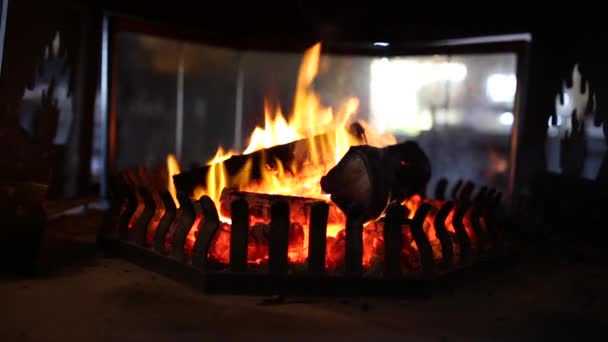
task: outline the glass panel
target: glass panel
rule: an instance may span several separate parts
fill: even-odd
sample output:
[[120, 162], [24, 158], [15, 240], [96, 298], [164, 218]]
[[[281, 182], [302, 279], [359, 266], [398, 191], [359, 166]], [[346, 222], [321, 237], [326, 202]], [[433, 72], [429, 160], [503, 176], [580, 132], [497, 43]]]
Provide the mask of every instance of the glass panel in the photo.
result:
[[[181, 144], [181, 161], [187, 164], [204, 162], [212, 157], [218, 146], [232, 148], [234, 140], [234, 120], [236, 81], [238, 66], [238, 52], [230, 50], [131, 33], [121, 33], [117, 40], [118, 62], [117, 139], [117, 167], [122, 169], [139, 164], [156, 163], [162, 162], [168, 154], [180, 154], [177, 150]], [[181, 130], [177, 123], [178, 112], [179, 88], [183, 91], [182, 95], [183, 103], [182, 111], [183, 123]], [[183, 86], [180, 88], [179, 65], [183, 66]]]
[[371, 65], [370, 95], [371, 99], [371, 121], [378, 129], [389, 131], [404, 139], [413, 139], [419, 142], [430, 158], [433, 169], [433, 185], [441, 176], [454, 180], [462, 178], [478, 181], [506, 190], [508, 182], [509, 141], [514, 118], [513, 111], [517, 83], [515, 54], [485, 54], [474, 55], [384, 58], [372, 60]]
[[232, 148], [234, 143], [234, 137], [236, 98], [236, 87], [239, 55], [236, 51], [195, 44], [184, 44], [184, 98], [182, 153], [181, 158], [184, 163], [188, 164], [196, 162], [203, 163], [212, 158], [219, 146], [226, 148]]
[[243, 123], [242, 134], [243, 148], [247, 145], [250, 135], [256, 125], [264, 126], [264, 102], [267, 101], [270, 106], [280, 106], [285, 117], [288, 118], [292, 110], [299, 66], [302, 58], [301, 54], [287, 53], [244, 52], [243, 57], [244, 88], [243, 95]]
[[176, 112], [177, 53], [178, 41], [130, 33], [120, 33], [117, 38], [116, 47], [117, 55], [117, 78], [118, 92], [116, 108], [116, 164], [119, 170], [141, 164], [163, 162], [167, 155], [175, 152]]
[[[117, 166], [123, 168], [141, 163], [162, 162], [167, 154], [176, 152], [177, 139], [181, 134], [182, 160], [185, 164], [208, 161], [219, 146], [242, 150], [255, 126], [264, 124], [264, 102], [279, 106], [288, 120], [292, 109], [297, 78], [302, 56], [296, 53], [244, 52], [135, 34], [121, 33], [118, 38]], [[515, 74], [517, 61], [515, 54], [409, 56], [390, 58], [322, 55], [313, 86], [325, 106], [340, 107], [350, 96], [359, 98], [358, 119], [368, 121], [380, 131], [393, 133], [399, 140], [410, 139], [418, 141], [431, 160], [433, 171], [432, 187], [439, 178], [446, 177], [452, 180], [463, 178], [506, 190], [508, 183], [509, 146], [517, 81]], [[183, 50], [183, 129], [177, 133], [178, 72]], [[236, 114], [242, 109], [242, 125], [239, 131]]]
[[[297, 78], [302, 58], [302, 54], [288, 53], [247, 52], [243, 54], [244, 88], [244, 100], [243, 104], [244, 112], [243, 137], [245, 144], [256, 125], [264, 125], [264, 101], [274, 105], [280, 105], [282, 112], [286, 119], [289, 119], [292, 113]], [[313, 83], [314, 90], [319, 94], [323, 106], [338, 108], [351, 96], [357, 96], [360, 102], [357, 118], [368, 119], [369, 105], [369, 72], [370, 58], [353, 56], [335, 56], [323, 55], [320, 60], [319, 71]]]

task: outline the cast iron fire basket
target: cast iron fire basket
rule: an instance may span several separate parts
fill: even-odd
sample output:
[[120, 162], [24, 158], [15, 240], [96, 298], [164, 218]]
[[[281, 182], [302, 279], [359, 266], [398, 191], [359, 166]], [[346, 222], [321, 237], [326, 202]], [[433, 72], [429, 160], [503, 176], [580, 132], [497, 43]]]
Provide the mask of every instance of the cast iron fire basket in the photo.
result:
[[[412, 219], [408, 219], [408, 210], [403, 204], [390, 204], [383, 219], [384, 260], [381, 273], [369, 276], [363, 266], [363, 221], [352, 215], [346, 218], [343, 270], [331, 273], [326, 268], [326, 234], [329, 204], [318, 199], [309, 204], [309, 220], [308, 255], [305, 267], [293, 268], [288, 259], [288, 245], [290, 221], [290, 205], [284, 196], [273, 196], [270, 212], [268, 244], [268, 267], [264, 272], [252, 271], [248, 264], [247, 254], [250, 216], [248, 202], [239, 197], [230, 202], [232, 222], [229, 245], [229, 264], [219, 266], [210, 260], [208, 252], [221, 224], [215, 203], [207, 195], [194, 200], [179, 191], [177, 195], [179, 209], [175, 204], [172, 196], [166, 189], [156, 190], [135, 180], [134, 171], [130, 170], [113, 177], [112, 208], [113, 223], [106, 226], [100, 235], [105, 239], [113, 239], [119, 242], [121, 255], [134, 262], [174, 278], [179, 278], [210, 293], [307, 294], [412, 294], [425, 289], [430, 282], [435, 282], [501, 255], [504, 251], [503, 230], [496, 218], [496, 211], [500, 204], [501, 193], [483, 186], [473, 197], [475, 185], [471, 182], [458, 181], [452, 188], [450, 199], [446, 198], [448, 183], [445, 179], [437, 184], [434, 200], [425, 199], [418, 207]], [[403, 270], [404, 230], [409, 232], [417, 247], [420, 267], [414, 271]], [[428, 235], [424, 228], [425, 220], [432, 223], [441, 248], [441, 256], [438, 260], [434, 255]], [[188, 243], [188, 235], [194, 234], [194, 244]], [[453, 230], [448, 229], [449, 216]]]

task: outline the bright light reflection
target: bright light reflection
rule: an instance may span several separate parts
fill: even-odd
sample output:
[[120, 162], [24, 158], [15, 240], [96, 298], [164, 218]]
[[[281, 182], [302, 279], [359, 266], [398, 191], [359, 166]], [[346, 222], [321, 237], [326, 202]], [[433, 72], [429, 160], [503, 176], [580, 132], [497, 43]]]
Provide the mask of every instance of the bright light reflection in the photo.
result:
[[467, 77], [467, 67], [461, 63], [421, 61], [382, 58], [372, 61], [371, 66], [370, 103], [372, 116], [371, 120], [373, 125], [382, 130], [389, 128], [391, 132], [400, 132], [410, 135], [418, 135], [421, 131], [430, 130], [434, 124], [430, 111], [420, 111], [418, 104], [418, 92], [424, 86], [434, 82], [443, 81], [461, 82]]
[[487, 78], [486, 85], [486, 92], [493, 102], [512, 102], [514, 99], [516, 91], [517, 81], [515, 74], [492, 74]]
[[514, 121], [514, 117], [513, 113], [509, 112], [505, 112], [500, 115], [498, 120], [501, 125], [510, 126], [512, 125]]

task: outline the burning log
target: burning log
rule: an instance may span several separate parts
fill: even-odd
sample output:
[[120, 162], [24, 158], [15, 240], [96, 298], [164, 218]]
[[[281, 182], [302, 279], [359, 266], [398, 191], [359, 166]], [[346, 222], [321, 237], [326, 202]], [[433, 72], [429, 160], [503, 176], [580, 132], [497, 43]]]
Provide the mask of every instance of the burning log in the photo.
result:
[[400, 201], [416, 193], [423, 193], [431, 175], [430, 164], [426, 155], [415, 142], [407, 141], [402, 143], [381, 148], [364, 145], [351, 147], [342, 160], [321, 179], [321, 186], [324, 192], [331, 194], [332, 201], [343, 211], [348, 215], [354, 211], [366, 221], [380, 216], [390, 201]]
[[[250, 217], [252, 218], [252, 222], [258, 222], [269, 223], [271, 218], [270, 209], [273, 201], [280, 199], [286, 200], [289, 204], [290, 210], [290, 222], [296, 222], [302, 224], [308, 224], [310, 209], [313, 203], [321, 201], [318, 199], [290, 196], [267, 194], [239, 191], [226, 188], [222, 192], [220, 199], [220, 215], [224, 217], [232, 217], [231, 204], [235, 199], [244, 199], [248, 204]], [[344, 222], [344, 214], [334, 205], [329, 204], [329, 215], [328, 223], [337, 223]], [[292, 228], [297, 230], [297, 226]]]
[[[336, 132], [330, 131], [313, 137], [302, 139], [285, 144], [274, 146], [247, 154], [233, 156], [221, 162], [224, 166], [229, 180], [237, 180], [244, 178], [251, 182], [261, 181], [263, 175], [262, 168], [267, 165], [275, 167], [278, 160], [287, 172], [293, 173], [291, 167], [295, 166], [298, 170], [302, 169], [303, 164], [315, 160], [322, 162], [333, 158], [333, 150], [329, 148], [335, 140]], [[174, 176], [174, 183], [177, 190], [191, 195], [197, 185], [206, 185], [208, 172], [217, 164], [211, 164], [186, 171]], [[349, 130], [349, 136], [354, 142], [365, 143], [366, 139], [362, 125], [353, 122]], [[239, 185], [228, 183], [228, 187]]]

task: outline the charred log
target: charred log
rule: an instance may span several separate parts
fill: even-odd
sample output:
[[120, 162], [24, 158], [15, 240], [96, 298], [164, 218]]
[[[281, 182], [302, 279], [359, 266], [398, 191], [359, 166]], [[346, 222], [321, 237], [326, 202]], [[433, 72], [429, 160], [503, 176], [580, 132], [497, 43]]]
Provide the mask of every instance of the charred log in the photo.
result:
[[[236, 175], [241, 175], [253, 182], [261, 180], [263, 175], [261, 169], [267, 165], [275, 167], [278, 161], [288, 173], [293, 173], [292, 166], [298, 169], [302, 169], [302, 165], [316, 158], [321, 161], [330, 160], [329, 158], [333, 158], [333, 151], [326, 151], [331, 153], [324, 155], [322, 149], [318, 148], [312, 149], [311, 146], [330, 146], [335, 139], [335, 131], [332, 131], [309, 138], [302, 139], [282, 145], [278, 145], [243, 155], [235, 155], [222, 162], [225, 168], [229, 180], [237, 178]], [[174, 176], [174, 183], [178, 191], [184, 192], [191, 195], [197, 185], [206, 185], [208, 173], [215, 164], [212, 164], [190, 170]], [[361, 125], [357, 124], [352, 124], [349, 133], [354, 142], [365, 142], [365, 134]], [[235, 186], [238, 184], [228, 184], [228, 186]], [[317, 156], [313, 159], [313, 153]], [[243, 172], [249, 172], [244, 176]]]
[[345, 214], [350, 214], [356, 208], [361, 211], [360, 215], [366, 220], [376, 218], [381, 215], [388, 203], [392, 201], [400, 201], [414, 194], [424, 192], [431, 175], [430, 162], [425, 154], [415, 142], [407, 141], [402, 143], [381, 148], [364, 145], [351, 147], [342, 160], [321, 179], [321, 188], [327, 193], [331, 194], [331, 199]]

